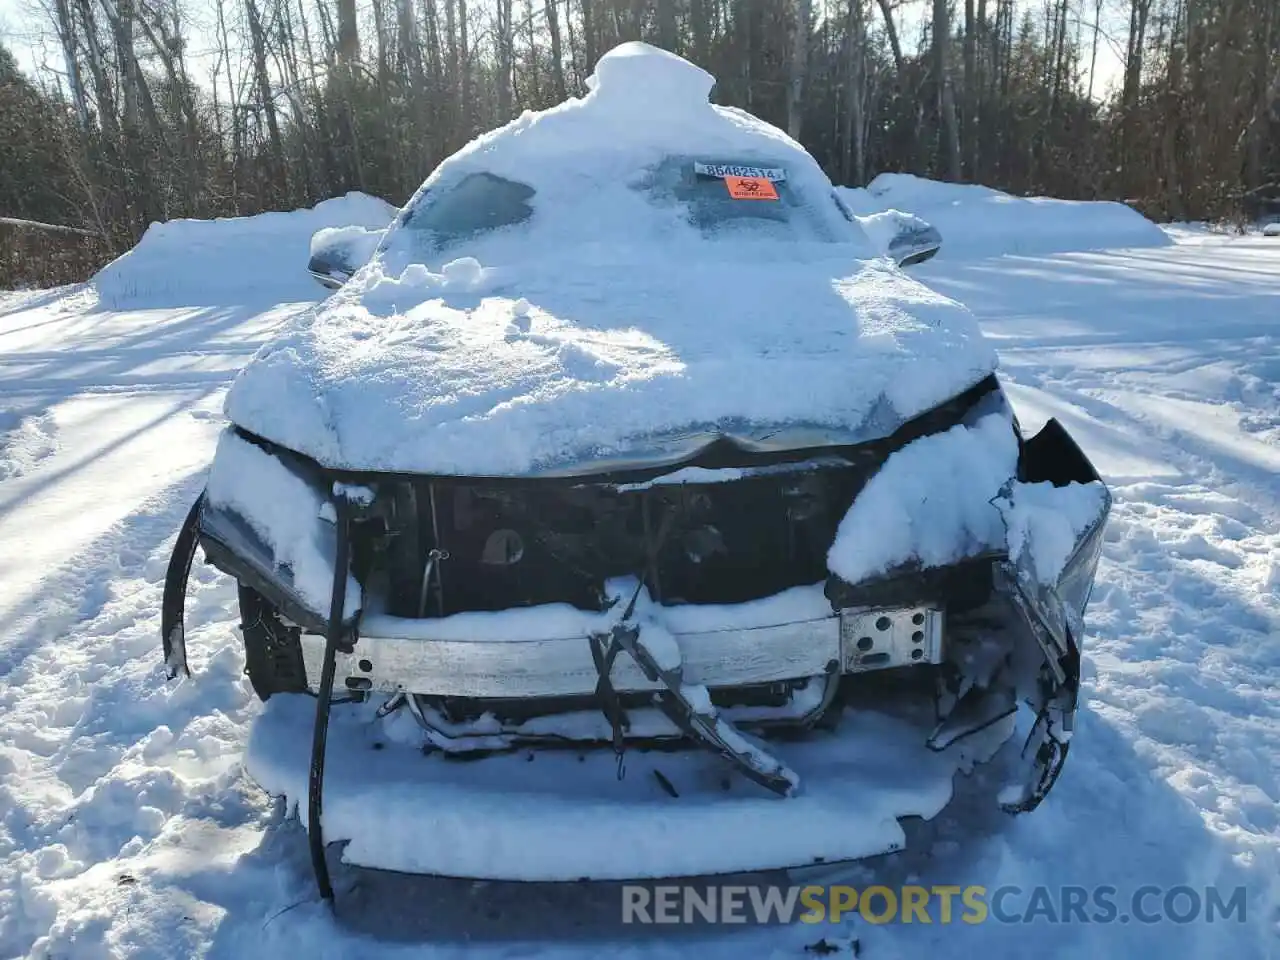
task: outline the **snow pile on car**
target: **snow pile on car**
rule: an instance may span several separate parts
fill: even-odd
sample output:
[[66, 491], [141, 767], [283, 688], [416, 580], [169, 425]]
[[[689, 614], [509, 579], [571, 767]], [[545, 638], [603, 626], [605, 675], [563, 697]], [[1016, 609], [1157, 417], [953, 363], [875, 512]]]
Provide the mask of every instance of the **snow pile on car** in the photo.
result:
[[[671, 157], [686, 157], [707, 163], [754, 164], [779, 172], [800, 196], [818, 197], [822, 203], [810, 212], [843, 230], [857, 249], [854, 255], [874, 256], [877, 252], [830, 200], [833, 187], [813, 157], [783, 131], [739, 109], [712, 104], [708, 99], [716, 79], [704, 70], [678, 56], [643, 43], [623, 43], [601, 58], [588, 82], [589, 93], [540, 112], [528, 111], [507, 125], [480, 136], [440, 164], [406, 206], [410, 208], [421, 193], [444, 188], [475, 172], [504, 178], [531, 186], [538, 243], [576, 248], [588, 232], [603, 245], [623, 244], [631, 250], [659, 250], [666, 244], [697, 248], [703, 257], [706, 245], [684, 220], [685, 211], [671, 203], [667, 217], [657, 216], [652, 200], [639, 189], [649, 182], [653, 166]], [[533, 253], [526, 235], [499, 231], [468, 246], [468, 252], [486, 261], [527, 260]], [[396, 274], [413, 261], [414, 250], [393, 244], [388, 253], [389, 272]]]
[[[478, 139], [441, 165], [423, 189], [443, 188], [471, 172], [506, 176], [533, 189], [529, 222], [467, 240], [466, 252], [425, 264], [411, 224], [393, 228], [381, 252], [334, 297], [292, 323], [247, 366], [230, 391], [226, 413], [240, 427], [336, 468], [432, 474], [513, 476], [590, 464], [630, 462], [679, 436], [727, 436], [777, 444], [780, 431], [800, 437], [799, 446], [878, 438], [979, 381], [995, 367], [995, 355], [965, 307], [915, 282], [880, 258], [864, 234], [844, 217], [817, 163], [783, 133], [739, 111], [709, 104], [710, 76], [681, 59], [641, 44], [626, 44], [601, 59], [588, 96], [518, 120]], [[745, 231], [708, 240], [677, 204], [658, 204], [635, 185], [655, 163], [674, 154], [783, 168], [799, 194], [823, 198], [814, 215], [842, 224], [847, 243], [785, 243]], [[702, 446], [684, 444], [683, 457]]]
[[877, 176], [866, 188], [839, 188], [842, 197], [857, 216], [868, 217], [891, 209], [911, 214], [928, 221], [940, 231], [944, 242], [939, 256], [949, 259], [1015, 255], [1037, 255], [1106, 249], [1168, 246], [1174, 242], [1164, 230], [1128, 206], [1114, 202], [1071, 201], [1041, 197], [1017, 197], [986, 186], [940, 182], [907, 174], [888, 173]]
[[91, 281], [103, 307], [112, 308], [241, 303], [246, 295], [268, 293], [276, 300], [315, 300], [318, 288], [305, 271], [312, 235], [321, 228], [358, 226], [385, 229], [398, 210], [384, 200], [355, 191], [299, 210], [211, 220], [181, 219], [152, 223], [136, 246], [101, 269]]
[[851, 584], [886, 574], [900, 567], [936, 568], [990, 551], [1007, 551], [1015, 560], [1029, 550], [1032, 571], [1040, 583], [1055, 584], [1078, 540], [1103, 513], [1107, 494], [1102, 483], [1073, 483], [1061, 486], [1013, 481], [1018, 465], [1018, 441], [1007, 412], [992, 412], [971, 424], [961, 424], [946, 432], [914, 440], [892, 455], [859, 493], [843, 519], [828, 554], [828, 569]]
[[356, 224], [343, 226], [322, 228], [313, 235], [310, 242], [310, 254], [313, 259], [335, 249], [342, 249], [347, 255], [347, 262], [362, 265], [372, 257], [378, 244], [384, 235], [387, 224], [383, 223], [381, 227], [371, 228]]
[[[333, 522], [321, 523], [326, 505], [332, 511], [327, 491], [308, 483], [272, 456], [227, 429], [220, 438], [206, 488], [206, 498], [211, 505], [231, 507], [269, 547], [276, 561], [287, 568], [296, 593], [312, 609], [327, 611], [331, 596], [337, 539]], [[348, 574], [346, 583], [344, 609], [351, 612], [361, 607], [362, 595], [359, 583]]]
[[1007, 415], [992, 412], [971, 426], [959, 425], [946, 432], [916, 440], [893, 454], [859, 493], [841, 523], [828, 556], [828, 569], [852, 584], [886, 572], [894, 566], [915, 562], [926, 568], [942, 566], [1005, 544], [1000, 514], [990, 502], [1017, 469], [1018, 443]]

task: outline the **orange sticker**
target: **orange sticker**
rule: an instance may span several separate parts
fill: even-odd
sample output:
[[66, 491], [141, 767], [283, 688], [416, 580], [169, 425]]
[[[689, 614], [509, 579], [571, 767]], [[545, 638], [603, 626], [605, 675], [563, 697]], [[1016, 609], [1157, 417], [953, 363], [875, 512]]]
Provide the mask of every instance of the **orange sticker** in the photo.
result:
[[735, 176], [726, 176], [724, 179], [731, 197], [740, 200], [778, 200], [778, 194], [772, 182], [767, 177]]

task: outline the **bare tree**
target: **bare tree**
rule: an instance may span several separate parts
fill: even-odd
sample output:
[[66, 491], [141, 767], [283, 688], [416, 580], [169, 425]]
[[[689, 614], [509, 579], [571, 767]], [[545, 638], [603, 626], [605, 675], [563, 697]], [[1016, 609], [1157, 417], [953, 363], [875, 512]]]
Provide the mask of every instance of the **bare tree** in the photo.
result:
[[950, 20], [947, 0], [933, 0], [932, 41], [934, 79], [936, 84], [940, 132], [939, 159], [946, 178], [958, 181], [961, 177], [961, 158], [958, 125], [953, 87], [949, 69]]
[[338, 20], [338, 43], [337, 52], [340, 59], [348, 63], [353, 62], [359, 58], [359, 35], [356, 14], [356, 7], [355, 0], [336, 0], [336, 5]]
[[790, 80], [788, 90], [787, 115], [787, 130], [790, 136], [798, 140], [801, 136], [803, 112], [802, 101], [805, 81], [808, 69], [808, 44], [811, 16], [811, 0], [795, 0], [795, 11], [793, 41], [790, 60]]

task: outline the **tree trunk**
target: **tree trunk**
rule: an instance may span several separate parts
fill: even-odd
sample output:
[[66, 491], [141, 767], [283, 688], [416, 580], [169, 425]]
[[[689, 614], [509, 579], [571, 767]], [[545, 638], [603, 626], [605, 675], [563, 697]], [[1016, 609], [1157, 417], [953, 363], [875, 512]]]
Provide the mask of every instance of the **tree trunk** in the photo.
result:
[[337, 51], [339, 59], [347, 63], [354, 63], [359, 57], [359, 41], [355, 0], [336, 0], [336, 6], [338, 18], [338, 46]]
[[808, 44], [811, 10], [811, 0], [795, 0], [795, 18], [793, 42], [790, 63], [790, 73], [787, 103], [787, 132], [793, 139], [800, 140], [803, 116], [803, 95], [808, 66]]
[[423, 79], [423, 69], [420, 44], [414, 12], [413, 0], [396, 0], [397, 28], [397, 42], [400, 63], [404, 65], [415, 90], [420, 90]]
[[598, 56], [596, 42], [596, 28], [593, 8], [596, 0], [582, 0], [580, 5], [584, 53], [585, 58], [584, 75], [589, 76], [594, 69]]
[[896, 73], [900, 76], [903, 71], [904, 59], [899, 36], [888, 0], [877, 0], [885, 24], [886, 32], [890, 46]]
[[89, 117], [78, 54], [75, 26], [67, 0], [55, 0], [54, 12], [55, 24], [66, 67], [69, 92], [81, 129], [87, 129], [89, 125]]
[[287, 193], [287, 174], [283, 160], [283, 146], [271, 88], [265, 41], [265, 33], [256, 0], [245, 0], [245, 5], [253, 62], [253, 70], [259, 101], [259, 105], [269, 133], [269, 177], [272, 183], [283, 186]]
[[977, 62], [976, 51], [977, 29], [974, 0], [965, 0], [965, 17], [963, 51], [964, 134], [969, 178], [975, 178], [977, 170], [979, 139], [977, 133], [977, 97], [980, 86], [977, 74]]
[[557, 8], [557, 0], [544, 0], [544, 7], [550, 40], [551, 50], [553, 91], [557, 102], [565, 100], [567, 96], [567, 87], [563, 59], [564, 55]]
[[460, 98], [459, 111], [462, 121], [463, 139], [470, 139], [473, 128], [470, 119], [472, 113], [471, 100], [471, 72], [470, 59], [471, 55], [468, 36], [468, 15], [467, 0], [458, 0], [459, 58], [459, 94]]
[[951, 181], [961, 180], [960, 146], [955, 101], [948, 65], [948, 49], [950, 37], [950, 27], [947, 0], [933, 0], [933, 69], [938, 92], [938, 111], [940, 134], [939, 161], [945, 177]]
[[843, 182], [848, 185], [862, 185], [867, 181], [866, 158], [866, 52], [865, 23], [861, 0], [848, 0], [845, 36], [844, 66], [845, 74], [842, 135], [843, 149]]
[[1087, 95], [1087, 99], [1092, 101], [1094, 93], [1097, 58], [1100, 34], [1100, 20], [1103, 0], [1095, 0], [1094, 7], [1094, 14], [1093, 33], [1091, 45], [1089, 77]]
[[504, 123], [512, 117], [512, 106], [513, 25], [512, 0], [496, 0], [496, 11], [495, 40], [497, 58], [497, 109], [499, 122]]
[[676, 0], [656, 0], [657, 26], [657, 35], [658, 47], [677, 53], [681, 53], [681, 39], [677, 24]]

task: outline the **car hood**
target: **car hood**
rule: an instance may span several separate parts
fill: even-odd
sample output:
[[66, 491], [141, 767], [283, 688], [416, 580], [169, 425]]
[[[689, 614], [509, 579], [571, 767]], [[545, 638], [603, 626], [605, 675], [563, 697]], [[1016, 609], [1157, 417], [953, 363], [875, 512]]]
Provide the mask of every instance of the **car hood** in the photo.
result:
[[926, 288], [886, 261], [812, 260], [777, 263], [748, 256], [688, 264], [665, 261], [490, 269], [467, 257], [433, 270], [413, 264], [392, 276], [378, 257], [333, 297], [293, 320], [243, 370], [229, 391], [225, 413], [240, 428], [339, 470], [500, 477], [574, 474], [678, 462], [719, 440], [757, 451], [855, 443], [880, 438], [981, 380], [995, 369], [994, 353], [965, 307]]

